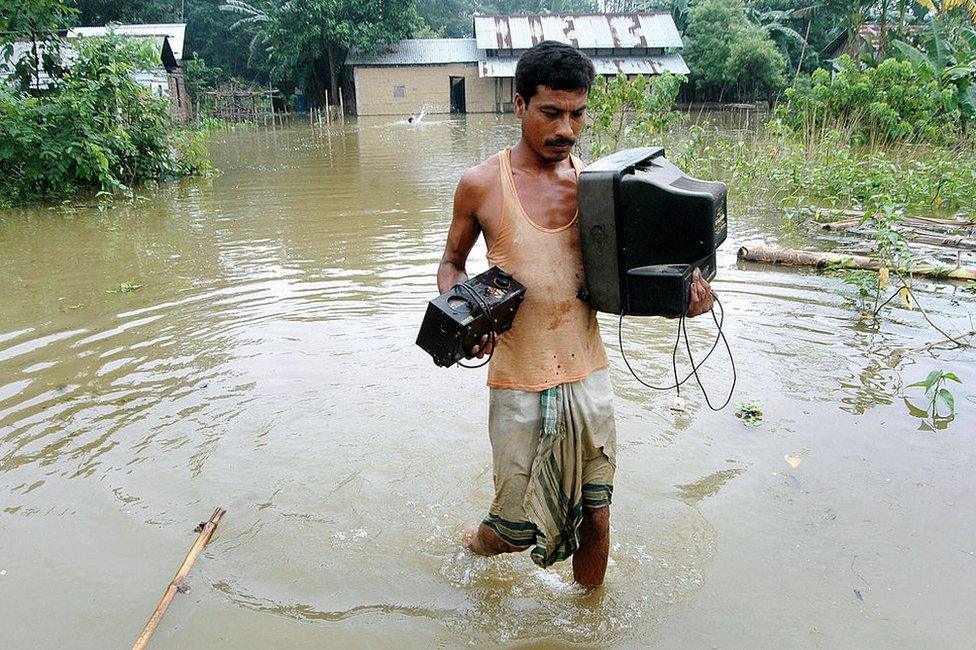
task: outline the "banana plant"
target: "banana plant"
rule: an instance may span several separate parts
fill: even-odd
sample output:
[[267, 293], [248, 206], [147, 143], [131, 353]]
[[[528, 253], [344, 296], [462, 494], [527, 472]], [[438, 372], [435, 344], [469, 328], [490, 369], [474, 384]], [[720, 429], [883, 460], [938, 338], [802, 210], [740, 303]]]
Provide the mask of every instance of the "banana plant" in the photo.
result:
[[[964, 125], [976, 119], [976, 31], [971, 27], [964, 27], [958, 30], [953, 39], [948, 36], [942, 15], [933, 13], [928, 16], [927, 28], [916, 33], [920, 45], [916, 46], [897, 39], [892, 42], [900, 57], [919, 67], [927, 68], [943, 85], [955, 87], [954, 108], [959, 109]], [[947, 5], [951, 0], [943, 0], [943, 5]]]

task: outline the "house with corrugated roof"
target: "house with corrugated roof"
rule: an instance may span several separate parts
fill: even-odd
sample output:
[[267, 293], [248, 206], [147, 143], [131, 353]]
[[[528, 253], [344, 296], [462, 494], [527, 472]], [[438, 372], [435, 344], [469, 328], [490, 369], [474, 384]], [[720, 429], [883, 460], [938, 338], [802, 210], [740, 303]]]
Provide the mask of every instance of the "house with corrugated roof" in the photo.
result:
[[679, 52], [682, 41], [671, 15], [665, 12], [624, 14], [477, 15], [473, 17], [475, 37], [466, 39], [406, 39], [371, 53], [352, 51], [346, 62], [352, 69], [357, 115], [407, 115], [425, 111], [429, 113], [482, 113], [511, 111], [514, 99], [514, 74], [517, 61], [522, 52], [545, 40], [559, 41], [577, 47], [590, 57], [599, 75], [655, 75], [667, 71], [686, 75], [689, 71]]

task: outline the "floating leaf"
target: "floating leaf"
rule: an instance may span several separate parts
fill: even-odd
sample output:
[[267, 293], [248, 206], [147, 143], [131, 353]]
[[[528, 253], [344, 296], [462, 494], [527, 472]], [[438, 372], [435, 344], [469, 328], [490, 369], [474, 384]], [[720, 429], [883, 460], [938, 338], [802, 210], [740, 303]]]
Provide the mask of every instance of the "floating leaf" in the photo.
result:
[[121, 293], [128, 293], [142, 288], [144, 286], [140, 284], [134, 284], [127, 282], [122, 282], [114, 292]]

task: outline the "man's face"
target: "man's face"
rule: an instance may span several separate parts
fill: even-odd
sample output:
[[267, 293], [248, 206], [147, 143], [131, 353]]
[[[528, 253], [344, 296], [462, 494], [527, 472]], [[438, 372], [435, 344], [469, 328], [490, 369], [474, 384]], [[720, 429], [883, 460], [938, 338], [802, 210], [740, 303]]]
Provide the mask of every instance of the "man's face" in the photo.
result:
[[527, 102], [519, 94], [515, 95], [515, 114], [522, 122], [522, 137], [535, 154], [547, 162], [558, 162], [568, 158], [584, 123], [588, 92], [584, 90], [575, 91], [553, 90], [547, 86], [539, 85], [536, 94]]

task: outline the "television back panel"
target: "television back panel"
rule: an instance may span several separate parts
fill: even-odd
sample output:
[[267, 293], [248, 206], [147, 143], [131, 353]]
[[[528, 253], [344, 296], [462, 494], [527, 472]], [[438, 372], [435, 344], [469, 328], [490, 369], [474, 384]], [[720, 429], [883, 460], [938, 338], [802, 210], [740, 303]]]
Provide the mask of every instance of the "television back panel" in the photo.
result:
[[[590, 302], [599, 311], [640, 315], [674, 314], [677, 306], [688, 304], [685, 296], [666, 296], [668, 292], [685, 291], [692, 271], [696, 266], [709, 281], [715, 274], [715, 249], [727, 238], [725, 183], [702, 181], [689, 177], [664, 157], [664, 149], [657, 147], [625, 150], [602, 159], [584, 169], [580, 177], [579, 194], [579, 224], [584, 265]], [[677, 274], [672, 281], [667, 277]]]

